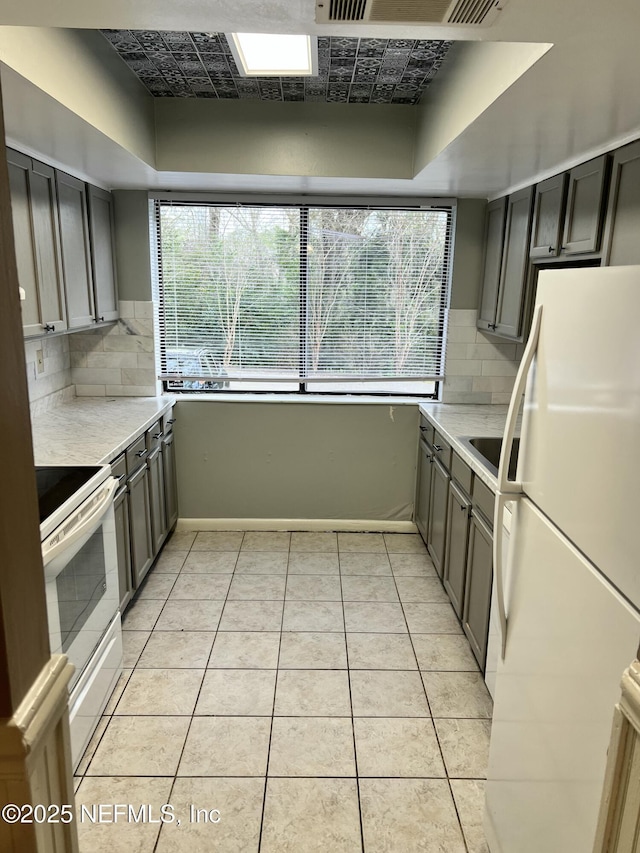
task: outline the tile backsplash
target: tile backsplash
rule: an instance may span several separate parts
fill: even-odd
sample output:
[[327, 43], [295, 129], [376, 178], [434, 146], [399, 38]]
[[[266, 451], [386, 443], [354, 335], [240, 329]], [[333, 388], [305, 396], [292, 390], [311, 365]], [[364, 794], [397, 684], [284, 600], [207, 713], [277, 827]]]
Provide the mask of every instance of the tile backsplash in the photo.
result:
[[[153, 303], [149, 301], [120, 301], [120, 321], [112, 325], [53, 337], [27, 341], [25, 345], [30, 402], [32, 414], [38, 414], [74, 396], [154, 396], [161, 391], [156, 378], [153, 319]], [[476, 310], [450, 309], [448, 313], [448, 328], [442, 401], [448, 403], [507, 404], [510, 397], [524, 345], [500, 342], [476, 329]], [[42, 349], [44, 371], [37, 373], [37, 352]]]
[[[74, 396], [69, 347], [69, 335], [57, 336], [25, 341], [25, 353], [31, 414], [38, 414], [51, 408], [66, 399]], [[42, 350], [42, 372], [38, 372], [38, 359], [37, 352]]]
[[158, 391], [155, 365], [153, 319], [153, 303], [149, 301], [120, 301], [120, 320], [113, 325], [76, 333], [69, 335], [69, 351], [71, 367], [71, 379], [76, 389], [77, 396], [154, 396]]
[[505, 404], [509, 402], [517, 371], [525, 345], [506, 342], [483, 333], [476, 328], [477, 310], [450, 309], [448, 313], [448, 328], [446, 350], [445, 375], [442, 398], [444, 403], [495, 404]]

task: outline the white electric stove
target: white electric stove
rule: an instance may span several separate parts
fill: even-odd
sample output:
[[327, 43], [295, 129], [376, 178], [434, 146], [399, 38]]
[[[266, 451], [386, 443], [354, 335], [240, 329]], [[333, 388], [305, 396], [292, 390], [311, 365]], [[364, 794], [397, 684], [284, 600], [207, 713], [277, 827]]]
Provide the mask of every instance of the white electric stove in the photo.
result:
[[113, 500], [117, 484], [109, 466], [66, 466], [36, 467], [40, 513], [40, 525], [51, 652], [66, 654], [76, 669], [70, 685], [70, 718], [72, 761], [75, 769], [96, 726], [122, 669], [122, 636], [119, 608], [117, 553]]

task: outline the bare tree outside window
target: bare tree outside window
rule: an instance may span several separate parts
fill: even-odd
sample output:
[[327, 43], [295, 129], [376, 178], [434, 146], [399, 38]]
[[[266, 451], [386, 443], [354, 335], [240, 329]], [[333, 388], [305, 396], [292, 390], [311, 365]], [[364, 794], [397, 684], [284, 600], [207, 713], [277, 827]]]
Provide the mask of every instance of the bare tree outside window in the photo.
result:
[[316, 390], [362, 390], [365, 383], [376, 390], [432, 392], [442, 371], [443, 349], [442, 331], [447, 292], [451, 211], [447, 209], [423, 210], [242, 205], [224, 206], [158, 203], [157, 216], [159, 224], [160, 374], [172, 388]]

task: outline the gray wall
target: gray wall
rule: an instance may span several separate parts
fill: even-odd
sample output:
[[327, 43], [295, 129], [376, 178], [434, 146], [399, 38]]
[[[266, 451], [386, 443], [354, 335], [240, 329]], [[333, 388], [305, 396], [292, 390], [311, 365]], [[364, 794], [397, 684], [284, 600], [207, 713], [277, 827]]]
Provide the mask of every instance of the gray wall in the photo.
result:
[[177, 403], [176, 443], [180, 518], [329, 518], [336, 519], [411, 520], [414, 497], [418, 425], [418, 405], [353, 404], [181, 401]]
[[451, 309], [477, 309], [479, 296], [482, 279], [486, 201], [482, 199], [459, 199], [457, 205], [452, 280], [450, 304]]
[[159, 98], [155, 100], [157, 169], [163, 171], [204, 172], [241, 174], [391, 178], [409, 179], [413, 177], [414, 149], [416, 113], [414, 109], [396, 105], [352, 104], [346, 111], [343, 104], [296, 102], [265, 102], [249, 100]]
[[[314, 518], [390, 520], [411, 520], [414, 499], [418, 406], [286, 402], [200, 401], [178, 401], [176, 436], [180, 514], [182, 518]], [[120, 299], [145, 301], [151, 298], [147, 192], [122, 190], [115, 193], [116, 239]], [[485, 204], [484, 200], [459, 200], [451, 299], [452, 308], [476, 308], [480, 281]]]
[[121, 300], [138, 301], [150, 301], [152, 297], [151, 288], [151, 266], [149, 232], [149, 203], [147, 190], [114, 190], [115, 241], [119, 296]]

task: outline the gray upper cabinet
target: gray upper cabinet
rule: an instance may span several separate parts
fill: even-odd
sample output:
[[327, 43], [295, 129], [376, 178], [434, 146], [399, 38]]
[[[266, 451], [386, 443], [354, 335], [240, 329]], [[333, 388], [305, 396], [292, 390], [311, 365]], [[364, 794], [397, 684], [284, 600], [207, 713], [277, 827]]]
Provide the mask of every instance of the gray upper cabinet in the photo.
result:
[[608, 173], [609, 155], [603, 155], [574, 168], [569, 173], [569, 181], [562, 250], [562, 255], [568, 255], [599, 252]]
[[10, 187], [12, 216], [19, 286], [23, 289], [22, 312], [24, 335], [42, 334], [43, 322], [38, 295], [38, 282], [32, 230], [29, 191], [29, 174], [31, 166], [31, 159], [8, 149], [7, 154]]
[[518, 339], [522, 336], [528, 276], [531, 215], [533, 187], [529, 187], [512, 194], [508, 200], [504, 247], [494, 333], [503, 337]]
[[547, 259], [557, 257], [560, 252], [562, 241], [562, 231], [565, 209], [566, 191], [568, 176], [564, 173], [539, 183], [536, 187], [531, 234], [530, 255], [531, 259]]
[[8, 150], [7, 155], [8, 160], [14, 233], [19, 285], [25, 291], [22, 306], [24, 335], [30, 336], [52, 331], [62, 331], [67, 328], [60, 251], [55, 180], [55, 174], [52, 168], [17, 152]]
[[[32, 169], [30, 175], [30, 191], [34, 240], [38, 275], [40, 303], [46, 331], [61, 331], [67, 328], [60, 252], [55, 179], [55, 170], [47, 165], [32, 159]], [[52, 330], [46, 327], [53, 326]]]
[[116, 320], [119, 316], [114, 255], [113, 230], [113, 203], [111, 194], [100, 189], [89, 185], [88, 189], [89, 217], [96, 317], [98, 322]]
[[87, 326], [95, 321], [94, 299], [91, 266], [88, 223], [88, 215], [85, 183], [76, 178], [58, 171], [56, 175], [62, 257], [69, 329]]
[[483, 284], [478, 314], [477, 327], [483, 330], [490, 331], [495, 330], [495, 324], [503, 249], [507, 198], [501, 198], [490, 203], [487, 208], [485, 231], [485, 245], [483, 279]]
[[640, 264], [640, 140], [616, 151], [613, 160], [611, 183], [603, 241], [603, 264], [614, 265]]

